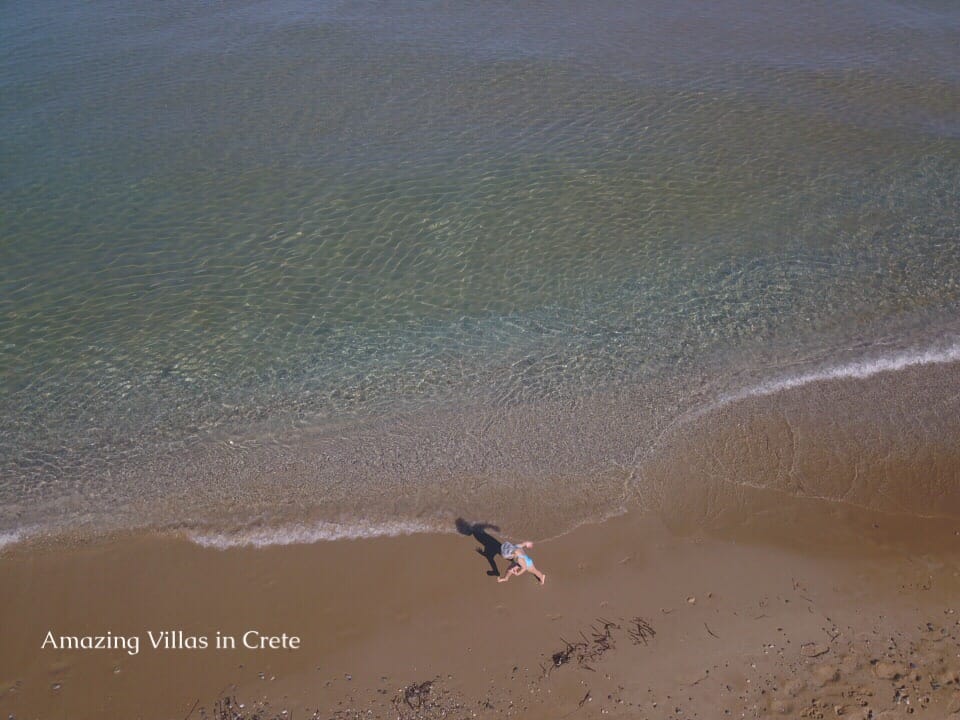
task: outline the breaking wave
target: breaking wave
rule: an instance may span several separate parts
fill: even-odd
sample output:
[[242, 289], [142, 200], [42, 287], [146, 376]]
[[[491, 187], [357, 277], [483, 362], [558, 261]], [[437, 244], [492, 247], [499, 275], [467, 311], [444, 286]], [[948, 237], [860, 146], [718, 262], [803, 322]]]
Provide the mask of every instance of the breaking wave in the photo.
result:
[[893, 372], [916, 366], [952, 363], [960, 361], [960, 342], [954, 342], [946, 347], [903, 352], [890, 356], [852, 362], [814, 372], [769, 381], [745, 390], [725, 396], [703, 410], [711, 410], [723, 405], [750, 397], [771, 395], [812, 383], [832, 380], [855, 379], [865, 379], [882, 373]]
[[280, 525], [273, 527], [259, 527], [229, 532], [189, 532], [185, 535], [190, 541], [201, 546], [222, 549], [241, 547], [263, 547], [277, 545], [310, 544], [322, 541], [331, 541], [442, 532], [439, 526], [415, 521], [401, 521], [374, 525], [361, 522], [347, 523], [321, 522]]

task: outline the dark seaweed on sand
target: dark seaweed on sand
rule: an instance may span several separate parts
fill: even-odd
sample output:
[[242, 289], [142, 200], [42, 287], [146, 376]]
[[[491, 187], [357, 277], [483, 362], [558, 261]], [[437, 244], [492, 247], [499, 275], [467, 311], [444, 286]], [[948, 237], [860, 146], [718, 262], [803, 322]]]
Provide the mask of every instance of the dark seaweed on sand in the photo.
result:
[[[599, 618], [586, 630], [580, 632], [580, 638], [572, 642], [561, 637], [564, 647], [551, 655], [551, 664], [547, 667], [541, 666], [546, 676], [555, 668], [575, 662], [579, 667], [593, 671], [592, 663], [600, 660], [605, 653], [615, 648], [614, 632], [622, 629], [620, 624], [603, 618]], [[637, 644], [646, 644], [655, 633], [651, 625], [641, 618], [635, 616], [627, 630], [628, 636]]]
[[634, 644], [640, 644], [647, 645], [649, 641], [656, 635], [655, 631], [647, 621], [640, 617], [635, 617], [631, 619], [631, 625], [627, 632]]
[[433, 681], [426, 681], [419, 683], [413, 683], [402, 690], [398, 698], [393, 699], [395, 707], [399, 705], [401, 699], [404, 704], [412, 710], [416, 710], [422, 708], [429, 698], [433, 685]]
[[[285, 711], [277, 712], [271, 710], [267, 704], [259, 703], [249, 706], [239, 701], [236, 697], [226, 696], [217, 699], [210, 713], [204, 708], [199, 708], [198, 715], [201, 720], [293, 720], [293, 713]], [[321, 716], [319, 710], [308, 716], [307, 720], [320, 720]], [[196, 702], [184, 720], [189, 720], [198, 704]]]
[[398, 691], [392, 702], [396, 715], [397, 720], [439, 720], [453, 716], [457, 713], [464, 711], [464, 705], [458, 697], [445, 688], [435, 680], [426, 680], [418, 683], [414, 682]]

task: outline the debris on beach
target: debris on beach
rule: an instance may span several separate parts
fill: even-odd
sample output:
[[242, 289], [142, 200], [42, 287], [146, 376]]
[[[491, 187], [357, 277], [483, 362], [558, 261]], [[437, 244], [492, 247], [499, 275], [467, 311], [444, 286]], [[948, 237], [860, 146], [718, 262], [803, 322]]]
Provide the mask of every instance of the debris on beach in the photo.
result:
[[[571, 642], [561, 637], [564, 647], [550, 655], [551, 662], [547, 667], [541, 666], [544, 676], [549, 675], [552, 670], [572, 662], [582, 668], [593, 671], [592, 665], [616, 646], [614, 632], [623, 630], [621, 624], [602, 618], [598, 618], [589, 628], [579, 633], [579, 639]], [[646, 645], [656, 633], [647, 621], [639, 617], [633, 617], [625, 631], [633, 643]]]
[[457, 695], [443, 685], [439, 678], [412, 683], [400, 689], [394, 697], [392, 703], [397, 720], [438, 720], [445, 718], [452, 717], [465, 710], [466, 705]]
[[[197, 708], [199, 701], [196, 702], [184, 720], [189, 720], [196, 710], [199, 720], [290, 720], [291, 714], [288, 709], [272, 710], [268, 702], [257, 702], [250, 705], [239, 701], [236, 696], [222, 696], [215, 701], [212, 710], [208, 712], [206, 708]], [[322, 716], [319, 708], [312, 715], [306, 716], [306, 720], [321, 720]]]

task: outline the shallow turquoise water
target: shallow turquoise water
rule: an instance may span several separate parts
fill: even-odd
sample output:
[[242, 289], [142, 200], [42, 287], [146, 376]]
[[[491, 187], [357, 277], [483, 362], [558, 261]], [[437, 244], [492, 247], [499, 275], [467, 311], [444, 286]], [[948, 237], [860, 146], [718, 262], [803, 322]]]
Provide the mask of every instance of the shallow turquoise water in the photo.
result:
[[0, 253], [0, 530], [56, 524], [269, 522], [287, 517], [379, 523], [501, 511], [507, 499], [529, 508], [529, 494], [556, 494], [556, 523], [604, 512], [622, 502], [625, 470], [665, 423], [690, 406], [754, 381], [896, 347], [925, 347], [952, 331], [960, 291], [960, 11], [952, 3], [718, 3], [578, 4], [306, 3], [12, 3], [0, 34], [0, 115], [2, 226]]

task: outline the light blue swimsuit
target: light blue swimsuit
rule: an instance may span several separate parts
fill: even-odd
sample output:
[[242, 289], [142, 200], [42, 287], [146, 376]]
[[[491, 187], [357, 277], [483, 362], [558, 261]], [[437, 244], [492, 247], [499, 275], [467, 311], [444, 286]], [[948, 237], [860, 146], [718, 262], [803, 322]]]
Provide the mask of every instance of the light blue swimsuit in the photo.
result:
[[523, 552], [521, 548], [509, 542], [504, 542], [501, 547], [501, 555], [505, 558], [515, 562], [519, 559], [522, 559], [526, 569], [533, 568], [534, 564], [531, 558]]

